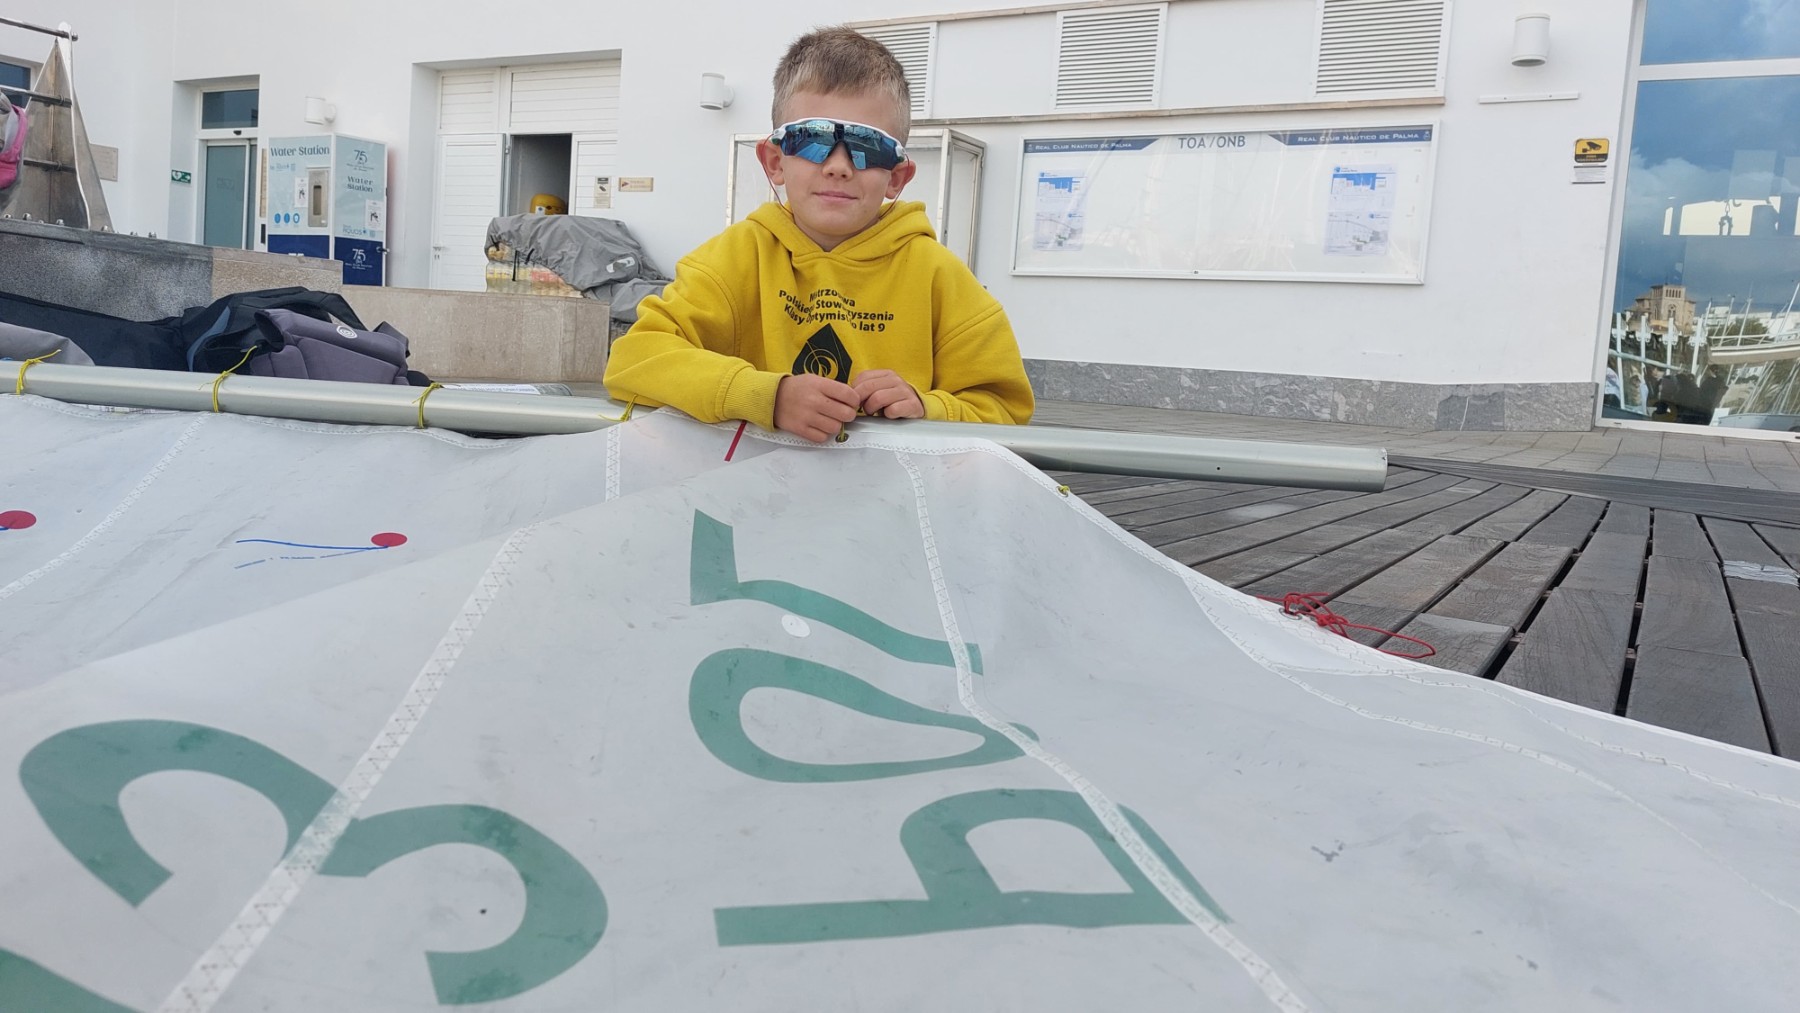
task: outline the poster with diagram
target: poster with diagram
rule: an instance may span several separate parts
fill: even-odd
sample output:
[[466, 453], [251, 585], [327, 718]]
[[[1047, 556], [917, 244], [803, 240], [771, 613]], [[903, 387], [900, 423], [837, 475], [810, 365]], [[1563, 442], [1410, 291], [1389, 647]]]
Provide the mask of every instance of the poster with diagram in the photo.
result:
[[1037, 199], [1034, 211], [1034, 249], [1042, 251], [1048, 250], [1079, 249], [1081, 244], [1083, 217], [1082, 209], [1086, 178], [1075, 172], [1042, 171], [1038, 174]]
[[1107, 276], [1336, 281], [1411, 284], [1423, 283], [1437, 125], [1026, 139], [1022, 146], [1012, 273], [1019, 275]]
[[1388, 252], [1395, 198], [1395, 168], [1390, 165], [1364, 165], [1360, 166], [1336, 166], [1332, 170], [1326, 232], [1326, 254], [1334, 256], [1382, 256]]

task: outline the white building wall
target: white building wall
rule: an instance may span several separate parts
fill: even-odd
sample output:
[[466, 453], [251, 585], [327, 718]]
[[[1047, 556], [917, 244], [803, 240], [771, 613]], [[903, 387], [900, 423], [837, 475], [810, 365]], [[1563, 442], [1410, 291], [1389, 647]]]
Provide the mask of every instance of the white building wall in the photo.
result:
[[[73, 47], [75, 75], [84, 121], [92, 142], [120, 148], [119, 181], [101, 184], [117, 231], [167, 235], [169, 106], [174, 79], [170, 63], [175, 29], [168, 1], [143, 3], [114, 0], [22, 0], [7, 3], [4, 13], [11, 18], [50, 28], [66, 20], [79, 38]], [[53, 37], [0, 25], [0, 57], [42, 65], [51, 49]], [[149, 167], [162, 162], [160, 174]]]
[[[1592, 382], [1613, 186], [1571, 186], [1569, 157], [1576, 137], [1619, 137], [1633, 0], [1542, 0], [1554, 23], [1550, 64], [1526, 70], [1509, 65], [1514, 3], [1462, 0], [1453, 4], [1446, 101], [1432, 105], [1020, 123], [956, 123], [988, 144], [977, 274], [1008, 307], [1027, 357], [1446, 384]], [[392, 282], [423, 286], [429, 273], [431, 162], [435, 155], [436, 69], [621, 54], [617, 172], [656, 178], [654, 193], [617, 195], [613, 208], [666, 267], [722, 225], [729, 134], [767, 128], [771, 68], [789, 39], [817, 23], [933, 16], [984, 6], [952, 0], [793, 0], [782, 6], [726, 4], [572, 4], [525, 11], [468, 0], [411, 3], [315, 0], [303, 14], [319, 31], [296, 31], [290, 15], [240, 0], [13, 0], [11, 14], [29, 20], [69, 19], [79, 31], [77, 82], [93, 141], [121, 148], [121, 180], [106, 191], [120, 229], [192, 236], [192, 189], [168, 183], [169, 168], [193, 168], [194, 149], [171, 113], [173, 84], [252, 75], [261, 80], [263, 137], [318, 131], [301, 120], [305, 96], [320, 95], [338, 104], [337, 131], [390, 143]], [[1217, 281], [1011, 277], [1009, 270], [1020, 142], [1025, 137], [1344, 126], [1441, 120], [1426, 284], [1419, 286]], [[1274, 105], [1310, 101], [1315, 22], [1314, 0], [1182, 0], [1171, 4], [1161, 104], [1166, 107]], [[1056, 15], [1039, 14], [941, 24], [933, 112], [941, 118], [1009, 117], [1050, 112]], [[698, 108], [699, 74], [720, 71], [737, 90], [736, 104], [721, 112]], [[1482, 102], [1484, 96], [1578, 92], [1574, 100], [1515, 103]], [[28, 56], [41, 45], [0, 28], [0, 52]]]

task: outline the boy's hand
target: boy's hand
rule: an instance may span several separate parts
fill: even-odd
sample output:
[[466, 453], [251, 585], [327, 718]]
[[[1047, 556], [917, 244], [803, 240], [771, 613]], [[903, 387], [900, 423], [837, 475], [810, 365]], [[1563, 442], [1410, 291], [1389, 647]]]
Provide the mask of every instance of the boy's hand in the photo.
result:
[[884, 416], [888, 418], [922, 418], [926, 414], [921, 398], [913, 387], [892, 370], [870, 370], [853, 377], [851, 385], [858, 403], [864, 412], [871, 416]]
[[849, 385], [815, 374], [785, 375], [779, 382], [776, 394], [773, 420], [777, 428], [815, 443], [823, 443], [836, 437], [846, 424], [855, 419], [860, 401], [859, 395]]

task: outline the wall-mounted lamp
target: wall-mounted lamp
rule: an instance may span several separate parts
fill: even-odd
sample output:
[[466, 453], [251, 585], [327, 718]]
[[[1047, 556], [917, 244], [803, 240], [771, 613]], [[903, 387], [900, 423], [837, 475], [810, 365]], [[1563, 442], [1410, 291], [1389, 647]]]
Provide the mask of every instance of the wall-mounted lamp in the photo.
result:
[[1550, 15], [1543, 13], [1520, 14], [1515, 20], [1512, 62], [1513, 66], [1528, 67], [1540, 66], [1546, 63], [1550, 50]]
[[735, 96], [735, 90], [725, 83], [723, 74], [709, 72], [701, 74], [700, 107], [715, 110], [726, 108], [731, 105]]
[[337, 107], [323, 98], [309, 96], [305, 100], [304, 121], [311, 124], [324, 125], [334, 121], [337, 115]]

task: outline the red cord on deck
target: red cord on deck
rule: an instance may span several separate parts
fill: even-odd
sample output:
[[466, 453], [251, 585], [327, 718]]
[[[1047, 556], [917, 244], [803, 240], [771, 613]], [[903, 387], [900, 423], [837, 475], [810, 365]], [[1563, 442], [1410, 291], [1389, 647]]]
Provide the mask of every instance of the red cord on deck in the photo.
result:
[[1420, 660], [1435, 655], [1435, 648], [1423, 640], [1401, 633], [1352, 622], [1331, 610], [1326, 604], [1326, 595], [1315, 593], [1290, 592], [1281, 598], [1256, 596], [1263, 600], [1280, 604], [1285, 615], [1312, 619], [1320, 626], [1349, 639], [1351, 629], [1367, 630], [1414, 643], [1424, 648], [1424, 653], [1412, 654], [1378, 648], [1383, 653], [1411, 660]]

